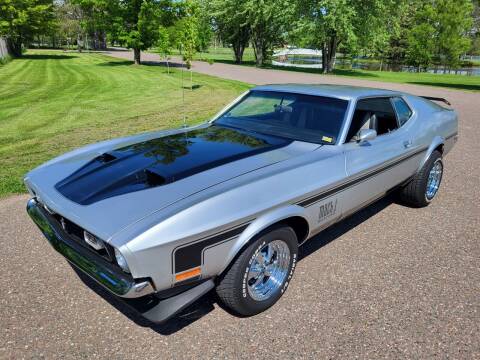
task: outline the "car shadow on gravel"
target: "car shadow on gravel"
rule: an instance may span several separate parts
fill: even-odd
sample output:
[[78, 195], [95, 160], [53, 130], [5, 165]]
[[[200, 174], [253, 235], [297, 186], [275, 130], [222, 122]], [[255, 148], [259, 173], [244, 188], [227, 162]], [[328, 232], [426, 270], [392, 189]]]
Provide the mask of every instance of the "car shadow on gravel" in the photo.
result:
[[299, 262], [328, 244], [375, 215], [394, 203], [399, 203], [394, 194], [390, 194], [367, 207], [324, 230], [319, 234], [309, 240], [299, 248]]
[[[72, 267], [81, 280], [92, 290], [120, 312], [138, 325], [144, 327], [148, 327], [160, 334], [165, 336], [173, 334], [200, 319], [214, 310], [216, 305], [234, 316], [238, 316], [232, 312], [221, 303], [216, 295], [215, 291], [211, 291], [166, 322], [162, 324], [156, 324], [151, 322], [144, 318], [132, 308], [123, 300], [121, 300], [110, 293], [86, 275], [72, 266]], [[301, 246], [299, 250], [299, 262], [336, 239], [383, 210], [395, 202], [394, 195], [390, 195], [381, 199], [364, 209], [323, 231]]]
[[156, 324], [142, 317], [135, 309], [128, 305], [128, 301], [135, 302], [135, 300], [126, 300], [116, 297], [99, 285], [87, 275], [76, 268], [72, 265], [70, 265], [82, 282], [125, 316], [138, 325], [142, 327], [148, 327], [162, 335], [170, 335], [177, 332], [187, 326], [214, 310], [214, 305], [217, 301], [214, 296], [214, 292], [210, 292], [183, 310], [165, 323], [161, 324]]

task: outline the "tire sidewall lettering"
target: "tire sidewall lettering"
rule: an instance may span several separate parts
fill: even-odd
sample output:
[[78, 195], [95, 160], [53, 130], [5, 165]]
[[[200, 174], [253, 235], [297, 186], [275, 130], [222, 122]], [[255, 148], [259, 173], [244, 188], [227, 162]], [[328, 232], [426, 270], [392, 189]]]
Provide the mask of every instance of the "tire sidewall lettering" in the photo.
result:
[[430, 172], [438, 161], [442, 166], [442, 173], [440, 179], [440, 186], [442, 179], [443, 181], [443, 172], [444, 166], [442, 157], [438, 157], [433, 160], [427, 168], [428, 170], [425, 175], [424, 192], [425, 201], [430, 204], [436, 197], [438, 193], [438, 190], [434, 195], [433, 197], [429, 199], [426, 194], [426, 189], [428, 185], [428, 177]]
[[257, 256], [262, 248], [266, 245], [267, 241], [262, 241], [256, 249], [250, 258], [244, 272], [242, 283], [242, 297], [245, 298], [249, 298], [248, 294], [247, 283], [248, 279], [247, 279], [250, 268], [254, 260]]
[[283, 294], [286, 290], [287, 289], [291, 279], [293, 276], [295, 270], [297, 259], [297, 253], [293, 253], [292, 257], [292, 261], [290, 270], [286, 280], [285, 281], [285, 282], [281, 289], [281, 294]]
[[[248, 278], [248, 274], [251, 266], [254, 260], [257, 256], [262, 248], [267, 244], [267, 241], [262, 241], [257, 247], [250, 258], [245, 269], [242, 280], [242, 298], [255, 302], [249, 295], [248, 290], [248, 283], [247, 285]], [[289, 247], [292, 255], [290, 262], [290, 269], [287, 277], [279, 292], [282, 296], [287, 289], [293, 276], [296, 267], [298, 254]]]

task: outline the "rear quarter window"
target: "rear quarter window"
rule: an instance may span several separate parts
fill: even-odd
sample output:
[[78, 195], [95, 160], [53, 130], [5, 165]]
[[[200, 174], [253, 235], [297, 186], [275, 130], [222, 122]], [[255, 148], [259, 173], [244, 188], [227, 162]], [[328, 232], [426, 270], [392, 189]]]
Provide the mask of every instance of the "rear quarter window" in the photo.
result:
[[399, 125], [402, 126], [409, 120], [413, 113], [409, 106], [406, 103], [402, 98], [396, 98], [391, 99], [395, 108], [398, 117], [399, 123]]

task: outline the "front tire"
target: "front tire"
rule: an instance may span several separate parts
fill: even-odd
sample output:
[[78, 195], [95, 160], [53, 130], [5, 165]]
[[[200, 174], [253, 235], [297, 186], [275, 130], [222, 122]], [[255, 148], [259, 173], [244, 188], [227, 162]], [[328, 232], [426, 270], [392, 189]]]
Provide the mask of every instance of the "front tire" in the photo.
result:
[[298, 242], [296, 234], [290, 226], [279, 225], [260, 235], [241, 253], [221, 279], [216, 289], [218, 295], [224, 304], [237, 314], [244, 316], [252, 316], [264, 311], [274, 305], [287, 289], [294, 272], [298, 256]]
[[422, 168], [406, 186], [400, 190], [400, 194], [401, 200], [408, 205], [418, 208], [428, 206], [435, 197], [438, 192], [441, 182], [444, 168], [441, 153], [438, 151], [434, 151]]

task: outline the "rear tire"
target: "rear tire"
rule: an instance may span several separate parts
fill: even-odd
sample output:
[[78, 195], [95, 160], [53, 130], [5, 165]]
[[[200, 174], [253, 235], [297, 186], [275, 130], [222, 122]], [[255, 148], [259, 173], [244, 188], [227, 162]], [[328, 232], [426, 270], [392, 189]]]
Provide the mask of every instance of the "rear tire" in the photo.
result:
[[441, 183], [443, 172], [443, 164], [441, 152], [435, 150], [421, 169], [407, 185], [400, 190], [400, 197], [403, 202], [410, 206], [418, 208], [428, 206], [435, 197], [438, 192], [439, 187]]
[[218, 296], [225, 305], [234, 312], [243, 316], [252, 316], [264, 311], [274, 305], [287, 289], [294, 272], [298, 256], [298, 242], [297, 237], [293, 229], [287, 226], [279, 225], [260, 235], [241, 253], [221, 279], [216, 289]]

